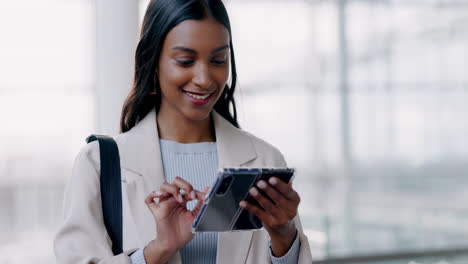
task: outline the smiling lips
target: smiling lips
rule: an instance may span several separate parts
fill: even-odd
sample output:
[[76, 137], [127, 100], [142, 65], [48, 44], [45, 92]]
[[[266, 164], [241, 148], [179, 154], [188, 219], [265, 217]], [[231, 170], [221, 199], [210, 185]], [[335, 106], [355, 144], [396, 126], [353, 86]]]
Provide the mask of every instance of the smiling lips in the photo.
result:
[[202, 94], [198, 93], [190, 92], [184, 90], [183, 92], [187, 95], [191, 102], [196, 105], [203, 105], [207, 104], [210, 100], [214, 92], [213, 92], [206, 94]]

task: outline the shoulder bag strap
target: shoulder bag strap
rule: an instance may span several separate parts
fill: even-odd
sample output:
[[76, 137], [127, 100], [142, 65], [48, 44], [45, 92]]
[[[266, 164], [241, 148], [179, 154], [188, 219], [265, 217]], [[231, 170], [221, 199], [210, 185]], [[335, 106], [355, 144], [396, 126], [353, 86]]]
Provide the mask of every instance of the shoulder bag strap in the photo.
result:
[[112, 250], [115, 256], [123, 252], [122, 233], [122, 204], [121, 179], [120, 160], [118, 146], [112, 137], [101, 135], [91, 135], [85, 140], [89, 143], [98, 140], [99, 144], [101, 165], [100, 186], [104, 223], [108, 234], [112, 242]]

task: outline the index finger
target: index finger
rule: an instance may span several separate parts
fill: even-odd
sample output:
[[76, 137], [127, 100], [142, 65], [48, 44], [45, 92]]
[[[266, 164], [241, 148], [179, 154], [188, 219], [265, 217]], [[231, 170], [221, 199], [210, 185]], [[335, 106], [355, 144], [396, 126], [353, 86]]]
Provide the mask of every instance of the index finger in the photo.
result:
[[196, 195], [193, 187], [190, 183], [181, 178], [177, 176], [174, 180], [173, 183], [175, 185], [180, 189], [183, 189], [188, 196], [188, 197], [192, 199], [196, 199]]
[[210, 189], [210, 187], [205, 187], [203, 191], [195, 191], [196, 197], [196, 199], [201, 200], [203, 201], [207, 199], [208, 192]]

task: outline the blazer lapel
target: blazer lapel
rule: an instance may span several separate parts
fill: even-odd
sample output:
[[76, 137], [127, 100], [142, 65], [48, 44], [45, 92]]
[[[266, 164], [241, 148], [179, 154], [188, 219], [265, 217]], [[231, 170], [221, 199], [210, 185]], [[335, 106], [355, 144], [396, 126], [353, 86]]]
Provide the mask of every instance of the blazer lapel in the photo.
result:
[[159, 143], [159, 138], [156, 119], [156, 114], [154, 110], [150, 112], [128, 132], [121, 135], [119, 147], [121, 153], [121, 162], [122, 170], [128, 170], [141, 176], [143, 181], [127, 182], [125, 185], [129, 207], [133, 217], [133, 220], [136, 226], [138, 239], [142, 245], [145, 245], [153, 239], [156, 233], [156, 229], [153, 216], [143, 201], [149, 193], [154, 190], [159, 190], [160, 185], [164, 182], [164, 173]]
[[214, 122], [220, 167], [220, 168], [227, 167], [239, 167], [245, 163], [255, 159], [257, 156], [255, 149], [250, 138], [247, 134], [230, 123], [214, 110], [212, 115]]
[[[219, 160], [219, 168], [236, 167], [240, 167], [244, 164], [256, 158], [257, 154], [249, 136], [239, 129], [235, 127], [221, 116], [217, 112], [213, 111], [213, 117], [215, 129]], [[245, 263], [249, 249], [253, 232], [251, 231], [243, 231], [241, 232], [224, 232], [218, 234], [217, 263], [236, 264]]]

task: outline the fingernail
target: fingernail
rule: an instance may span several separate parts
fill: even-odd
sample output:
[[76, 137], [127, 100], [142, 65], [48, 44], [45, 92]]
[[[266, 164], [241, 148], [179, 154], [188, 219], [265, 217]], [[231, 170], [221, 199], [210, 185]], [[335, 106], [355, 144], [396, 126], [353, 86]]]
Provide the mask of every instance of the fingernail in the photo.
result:
[[266, 182], [262, 180], [263, 181], [259, 181], [257, 184], [258, 187], [262, 189], [265, 189], [267, 186]]
[[239, 205], [241, 208], [245, 208], [246, 207], [246, 203], [243, 201], [241, 201]]
[[154, 191], [155, 195], [160, 196], [161, 194], [162, 193], [158, 191]]
[[272, 177], [272, 178], [269, 179], [269, 181], [272, 185], [276, 185], [278, 182], [278, 180], [277, 179]]
[[184, 200], [181, 194], [178, 195], [179, 202], [183, 203], [184, 201]]
[[192, 190], [190, 194], [191, 198], [192, 199], [196, 199], [196, 195], [195, 191]]
[[249, 191], [251, 195], [255, 196], [258, 195], [258, 191], [254, 188], [251, 188]]

